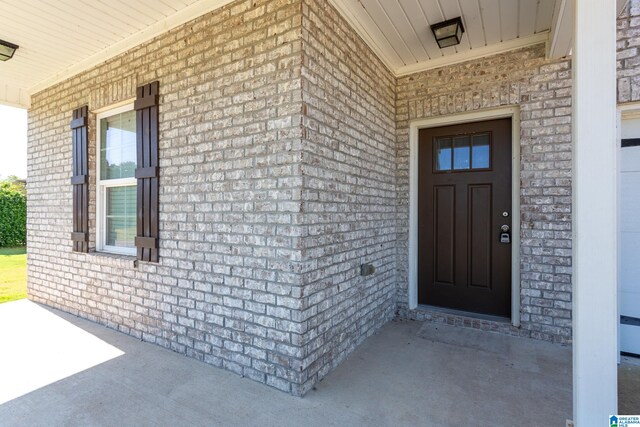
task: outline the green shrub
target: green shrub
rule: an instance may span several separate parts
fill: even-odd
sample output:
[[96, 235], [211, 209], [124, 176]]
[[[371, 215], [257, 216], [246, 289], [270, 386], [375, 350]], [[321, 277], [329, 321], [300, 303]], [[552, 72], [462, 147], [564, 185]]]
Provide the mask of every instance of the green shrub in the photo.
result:
[[18, 246], [26, 244], [26, 194], [23, 182], [12, 177], [0, 182], [0, 247], [14, 246]]

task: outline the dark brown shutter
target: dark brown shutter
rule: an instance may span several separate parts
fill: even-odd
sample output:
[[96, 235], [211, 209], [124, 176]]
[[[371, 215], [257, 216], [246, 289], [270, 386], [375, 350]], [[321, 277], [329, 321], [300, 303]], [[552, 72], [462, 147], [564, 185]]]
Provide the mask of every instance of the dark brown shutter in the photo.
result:
[[73, 111], [72, 120], [70, 124], [72, 132], [72, 156], [73, 162], [71, 182], [73, 189], [73, 231], [71, 235], [71, 239], [73, 243], [73, 251], [80, 252], [88, 252], [88, 222], [89, 200], [88, 176], [87, 125], [88, 106], [83, 106]]
[[158, 258], [158, 99], [159, 83], [157, 81], [137, 88], [137, 98], [134, 105], [136, 112], [137, 148], [137, 167], [135, 174], [137, 181], [137, 234], [135, 240], [135, 244], [137, 248], [137, 258], [144, 261], [157, 262]]

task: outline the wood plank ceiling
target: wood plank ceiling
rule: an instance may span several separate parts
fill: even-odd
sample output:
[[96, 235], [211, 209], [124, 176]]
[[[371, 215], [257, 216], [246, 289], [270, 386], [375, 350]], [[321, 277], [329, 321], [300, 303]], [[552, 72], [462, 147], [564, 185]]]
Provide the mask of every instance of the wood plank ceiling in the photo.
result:
[[[331, 0], [332, 2], [395, 73], [399, 75], [444, 64], [443, 58], [454, 56], [468, 57], [472, 51], [487, 51], [488, 46], [500, 51], [502, 45], [509, 48], [546, 41], [546, 36], [551, 28], [556, 4], [559, 0]], [[465, 29], [461, 43], [454, 47], [439, 50], [429, 26], [458, 16], [462, 18]]]

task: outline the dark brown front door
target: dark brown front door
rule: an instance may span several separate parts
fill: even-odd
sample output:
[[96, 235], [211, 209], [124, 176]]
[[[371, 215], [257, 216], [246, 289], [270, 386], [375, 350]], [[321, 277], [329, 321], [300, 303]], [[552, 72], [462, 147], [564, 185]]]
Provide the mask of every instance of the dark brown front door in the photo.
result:
[[[418, 259], [419, 303], [479, 313], [508, 317], [511, 313], [511, 192], [511, 118], [419, 130], [419, 212]], [[508, 237], [500, 234], [508, 227]]]

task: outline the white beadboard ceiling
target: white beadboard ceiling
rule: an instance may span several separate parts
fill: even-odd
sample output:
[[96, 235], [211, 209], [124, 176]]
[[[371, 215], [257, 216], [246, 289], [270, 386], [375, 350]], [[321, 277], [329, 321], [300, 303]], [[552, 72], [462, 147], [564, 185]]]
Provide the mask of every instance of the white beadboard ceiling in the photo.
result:
[[[543, 42], [547, 43], [549, 57], [562, 57], [570, 54], [571, 48], [573, 9], [573, 0], [330, 0], [360, 35], [397, 76], [481, 57]], [[465, 30], [460, 45], [439, 50], [429, 26], [458, 16], [462, 18]], [[625, 6], [627, 0], [617, 0], [619, 11]]]
[[[457, 56], [465, 60], [475, 51], [484, 54], [547, 41], [556, 5], [562, 0], [332, 0], [341, 13], [357, 28], [361, 36], [379, 55], [391, 70], [400, 75], [448, 64]], [[458, 16], [462, 18], [465, 30], [460, 45], [443, 49], [439, 49], [429, 26]]]
[[20, 45], [11, 61], [0, 62], [0, 103], [23, 107], [29, 107], [31, 94], [91, 67], [132, 47], [230, 2], [232, 0], [0, 0], [0, 39]]
[[[573, 0], [313, 0], [331, 2], [397, 76], [463, 61], [541, 42], [547, 42], [549, 56], [556, 57], [569, 54], [571, 47]], [[164, 32], [227, 4], [233, 0], [0, 0], [0, 39], [20, 45], [13, 59], [0, 63], [0, 103], [28, 108], [30, 104], [30, 95], [92, 67]], [[429, 25], [461, 15], [466, 29], [461, 45], [439, 50], [430, 30]], [[620, 11], [628, 0], [616, 0]]]

